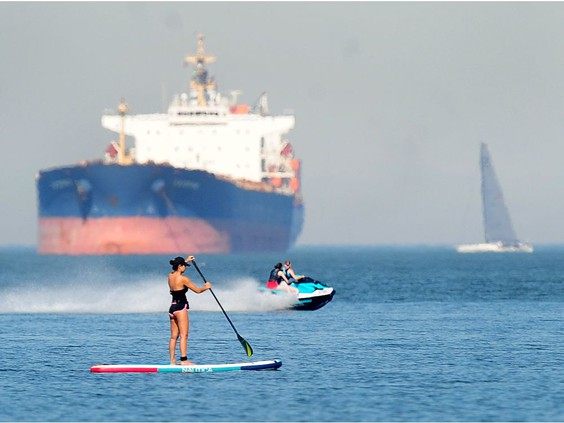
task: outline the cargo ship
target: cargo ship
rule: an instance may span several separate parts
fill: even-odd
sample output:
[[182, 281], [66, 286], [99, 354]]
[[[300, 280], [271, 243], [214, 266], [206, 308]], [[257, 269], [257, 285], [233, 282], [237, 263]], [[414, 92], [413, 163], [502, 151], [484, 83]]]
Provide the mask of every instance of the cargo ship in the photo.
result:
[[98, 160], [40, 170], [36, 177], [38, 197], [38, 253], [43, 254], [83, 255], [124, 254], [192, 254], [201, 253], [222, 254], [265, 251], [286, 251], [294, 245], [302, 229], [304, 218], [304, 209], [300, 181], [301, 163], [285, 135], [296, 125], [294, 115], [270, 115], [266, 93], [262, 93], [254, 106], [238, 102], [239, 90], [225, 96], [219, 93], [215, 80], [210, 76], [206, 65], [215, 61], [215, 57], [206, 54], [203, 34], [198, 34], [196, 54], [185, 57], [185, 62], [194, 67], [187, 91], [173, 97], [166, 113], [130, 115], [125, 100], [120, 101], [117, 112], [103, 114], [101, 123], [103, 127], [119, 135], [119, 140], [110, 142], [103, 157]]

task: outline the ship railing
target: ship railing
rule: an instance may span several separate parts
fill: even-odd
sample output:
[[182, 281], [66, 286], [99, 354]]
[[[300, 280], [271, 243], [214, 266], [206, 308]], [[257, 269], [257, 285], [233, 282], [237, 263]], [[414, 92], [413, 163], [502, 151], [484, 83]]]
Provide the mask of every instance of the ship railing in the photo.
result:
[[292, 171], [285, 172], [279, 171], [275, 172], [263, 172], [262, 175], [265, 178], [293, 178], [296, 174]]

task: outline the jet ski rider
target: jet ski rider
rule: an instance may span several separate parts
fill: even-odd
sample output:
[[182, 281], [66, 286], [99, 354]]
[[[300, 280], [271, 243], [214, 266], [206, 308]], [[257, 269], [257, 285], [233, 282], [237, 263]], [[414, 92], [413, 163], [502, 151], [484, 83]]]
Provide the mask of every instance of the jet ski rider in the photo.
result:
[[283, 267], [283, 271], [288, 280], [292, 279], [297, 282], [305, 277], [305, 275], [297, 275], [293, 269], [291, 265], [291, 261], [290, 260], [286, 260]]
[[297, 294], [299, 291], [297, 288], [290, 286], [290, 283], [283, 270], [282, 269], [282, 263], [276, 263], [270, 273], [268, 283], [267, 281], [266, 287], [270, 289], [275, 289], [287, 291], [292, 292]]

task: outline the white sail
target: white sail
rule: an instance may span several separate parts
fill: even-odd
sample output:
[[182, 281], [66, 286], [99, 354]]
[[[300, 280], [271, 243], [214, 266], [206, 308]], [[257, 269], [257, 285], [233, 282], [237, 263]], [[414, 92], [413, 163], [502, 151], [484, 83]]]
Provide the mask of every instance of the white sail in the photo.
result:
[[482, 142], [480, 151], [481, 185], [483, 216], [483, 221], [485, 237], [485, 243], [461, 245], [457, 246], [457, 252], [533, 252], [532, 246], [519, 240], [516, 236], [497, 176], [493, 166], [487, 145]]

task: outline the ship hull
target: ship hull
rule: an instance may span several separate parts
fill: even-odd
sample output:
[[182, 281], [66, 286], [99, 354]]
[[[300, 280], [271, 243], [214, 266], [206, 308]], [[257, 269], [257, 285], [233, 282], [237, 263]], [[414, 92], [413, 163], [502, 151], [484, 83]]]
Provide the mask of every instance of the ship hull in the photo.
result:
[[292, 195], [241, 188], [233, 182], [222, 180], [206, 172], [180, 169], [164, 165], [134, 165], [128, 166], [97, 164], [56, 168], [40, 172], [37, 181], [39, 208], [39, 236], [38, 249], [41, 254], [59, 254], [82, 255], [117, 254], [231, 253], [261, 251], [285, 251], [295, 243], [303, 223], [303, 205]]

